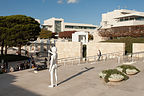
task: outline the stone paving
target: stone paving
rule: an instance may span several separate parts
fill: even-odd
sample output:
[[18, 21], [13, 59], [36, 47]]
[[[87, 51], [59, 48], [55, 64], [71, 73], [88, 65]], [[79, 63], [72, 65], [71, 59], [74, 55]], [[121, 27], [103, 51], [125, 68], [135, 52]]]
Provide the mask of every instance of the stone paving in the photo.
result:
[[101, 79], [99, 78], [98, 73], [103, 70], [105, 69], [114, 68], [118, 65], [121, 65], [113, 62], [117, 62], [114, 60], [110, 60], [106, 62], [99, 62], [94, 64], [74, 65], [64, 66], [60, 66], [58, 69], [58, 86], [54, 88], [49, 88], [48, 86], [50, 83], [50, 78], [48, 70], [39, 71], [38, 74], [34, 73], [33, 69], [4, 74], [0, 75], [0, 96], [137, 96], [144, 96], [144, 82], [143, 84], [144, 78], [144, 62], [140, 61], [133, 64], [138, 67], [141, 71], [141, 72], [134, 76], [130, 76], [130, 78], [126, 81], [124, 81], [120, 83], [106, 83]]

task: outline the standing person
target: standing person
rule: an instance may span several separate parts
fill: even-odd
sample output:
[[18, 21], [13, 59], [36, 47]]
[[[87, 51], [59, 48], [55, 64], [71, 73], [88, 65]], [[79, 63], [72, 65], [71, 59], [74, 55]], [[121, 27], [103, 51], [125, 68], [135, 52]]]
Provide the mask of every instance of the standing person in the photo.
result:
[[19, 65], [17, 63], [16, 68], [15, 72], [16, 71], [19, 71]]
[[29, 68], [33, 67], [31, 65], [31, 58], [28, 58]]
[[[49, 50], [48, 52], [52, 54], [51, 57], [49, 70], [50, 74], [51, 81], [51, 85], [48, 86], [51, 87], [57, 86], [57, 51], [56, 47], [52, 47], [51, 49], [52, 51]], [[53, 77], [55, 74], [55, 83], [54, 85]]]
[[10, 72], [14, 72], [14, 69], [11, 65], [10, 68]]
[[28, 52], [29, 51], [25, 50], [25, 56], [27, 56]]
[[98, 60], [99, 62], [102, 55], [100, 50], [99, 49], [97, 54], [98, 56]]
[[31, 56], [31, 63], [33, 68], [36, 67], [34, 58], [35, 57]]
[[47, 68], [47, 61], [48, 61], [46, 57], [45, 59], [45, 63], [44, 61], [45, 68]]

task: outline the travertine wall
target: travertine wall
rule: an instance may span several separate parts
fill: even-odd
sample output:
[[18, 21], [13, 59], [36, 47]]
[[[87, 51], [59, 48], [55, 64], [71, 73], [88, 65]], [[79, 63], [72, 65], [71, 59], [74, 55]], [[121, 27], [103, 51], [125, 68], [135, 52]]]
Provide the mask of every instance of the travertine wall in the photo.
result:
[[133, 53], [137, 52], [141, 52], [144, 51], [144, 43], [133, 43]]
[[119, 55], [123, 55], [125, 50], [125, 43], [103, 43], [89, 42], [87, 45], [87, 56], [92, 56], [97, 55], [98, 51], [99, 50], [100, 50], [102, 54], [114, 53], [115, 52], [120, 52]]
[[58, 55], [58, 59], [65, 58], [69, 58], [70, 57], [74, 58], [77, 57], [81, 57], [82, 55], [82, 44], [79, 42], [56, 42], [57, 51]]

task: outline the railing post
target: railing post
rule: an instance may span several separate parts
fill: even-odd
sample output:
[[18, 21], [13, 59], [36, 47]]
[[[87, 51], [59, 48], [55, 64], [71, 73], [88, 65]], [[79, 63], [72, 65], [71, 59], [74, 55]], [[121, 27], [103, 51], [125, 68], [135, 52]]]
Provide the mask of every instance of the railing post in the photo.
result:
[[117, 56], [118, 61], [118, 65], [120, 62], [120, 56]]
[[80, 59], [79, 57], [79, 65], [80, 63], [81, 57]]
[[95, 62], [96, 64], [96, 54], [94, 57]]
[[106, 61], [108, 57], [106, 53], [105, 61]]
[[73, 60], [74, 61], [72, 58], [72, 65], [74, 64]]
[[65, 63], [66, 63], [64, 58], [64, 65], [65, 67]]

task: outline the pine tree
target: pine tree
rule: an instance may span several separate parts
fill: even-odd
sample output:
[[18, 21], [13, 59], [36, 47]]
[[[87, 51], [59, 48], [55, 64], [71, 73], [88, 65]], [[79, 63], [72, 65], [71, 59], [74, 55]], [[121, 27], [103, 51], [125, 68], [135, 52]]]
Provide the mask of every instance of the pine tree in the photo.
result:
[[52, 32], [48, 30], [44, 29], [41, 29], [41, 31], [39, 37], [42, 39], [47, 39], [52, 37]]
[[[4, 42], [5, 47], [10, 46], [14, 46], [18, 47], [18, 54], [21, 55], [21, 46], [26, 44], [27, 42], [36, 40], [38, 36], [41, 29], [40, 28], [40, 24], [31, 17], [30, 17], [23, 15], [13, 15], [9, 16], [5, 16], [1, 17], [1, 18], [5, 19], [0, 22], [0, 28], [1, 26], [4, 31], [2, 31], [0, 30], [1, 31], [0, 38], [0, 39], [5, 41]], [[3, 46], [3, 42], [1, 42], [1, 46]], [[5, 27], [5, 31], [4, 29]], [[4, 38], [6, 39], [3, 39]]]

